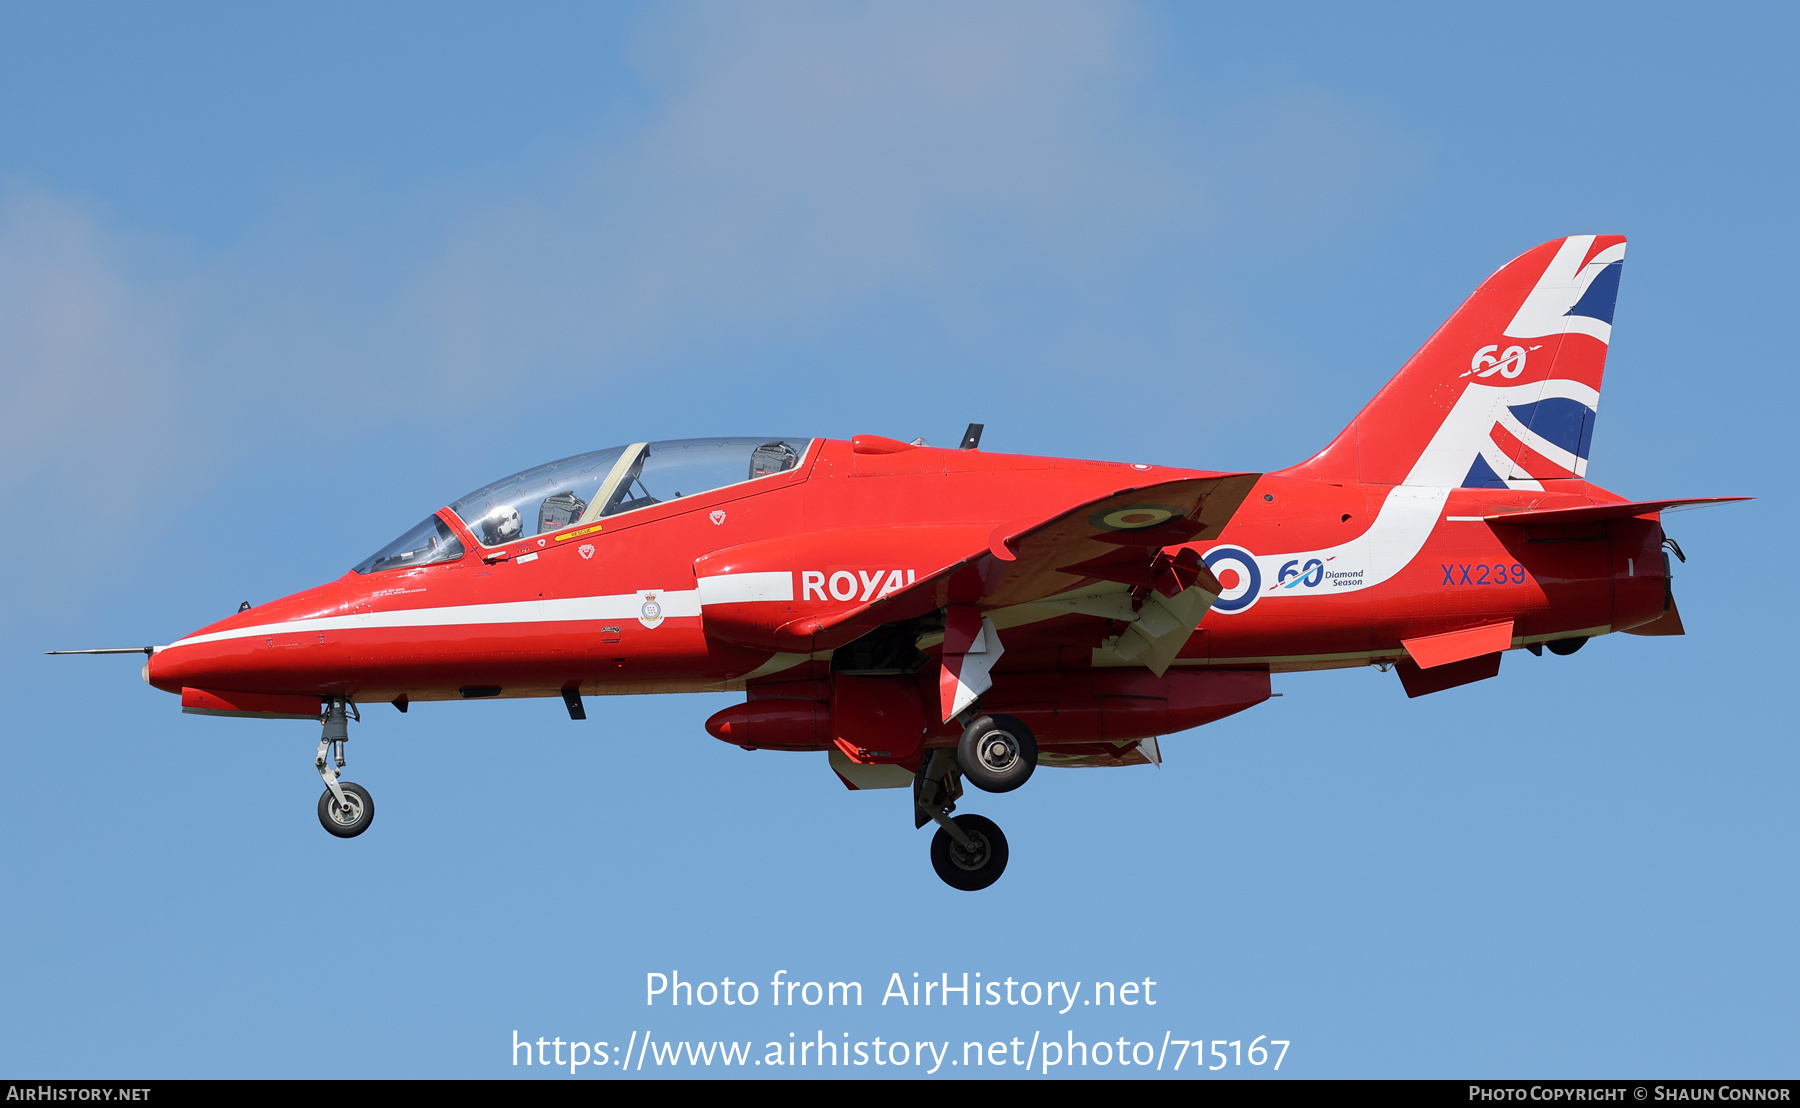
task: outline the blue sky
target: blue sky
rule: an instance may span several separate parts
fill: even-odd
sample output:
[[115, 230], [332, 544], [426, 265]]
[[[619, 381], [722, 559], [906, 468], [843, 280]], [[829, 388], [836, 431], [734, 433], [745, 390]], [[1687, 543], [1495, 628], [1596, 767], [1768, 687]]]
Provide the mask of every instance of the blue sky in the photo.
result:
[[[13, 586], [0, 595], [14, 796], [1, 815], [0, 932], [8, 958], [0, 1069], [54, 1076], [509, 1076], [509, 1037], [783, 1040], [798, 1036], [1289, 1039], [1295, 1076], [1791, 1075], [1796, 1065], [1796, 760], [1788, 711], [1792, 277], [1796, 15], [1786, 6], [1289, 7], [1033, 5], [8, 6], [0, 23], [0, 470], [14, 491]], [[1686, 639], [1604, 638], [1570, 659], [1508, 655], [1500, 679], [1414, 701], [1375, 670], [1277, 677], [1278, 701], [1164, 743], [1163, 769], [1042, 773], [1022, 793], [975, 799], [1014, 842], [1006, 879], [979, 897], [939, 885], [901, 793], [846, 793], [818, 757], [737, 751], [699, 726], [731, 697], [619, 698], [573, 724], [553, 701], [369, 708], [350, 745], [351, 770], [380, 808], [369, 835], [341, 843], [316, 826], [311, 726], [185, 717], [124, 658], [43, 658], [46, 648], [165, 642], [236, 609], [332, 578], [434, 508], [508, 471], [617, 442], [711, 434], [883, 434], [947, 444], [979, 420], [989, 449], [1235, 469], [1277, 468], [1321, 447], [1488, 272], [1539, 241], [1574, 232], [1631, 236], [1591, 476], [1629, 497], [1754, 494], [1756, 503], [1672, 517]], [[1155, 1009], [904, 1011], [874, 1002], [891, 973], [1159, 983]], [[645, 1008], [645, 973], [761, 981], [862, 980], [871, 999], [851, 1012]]]

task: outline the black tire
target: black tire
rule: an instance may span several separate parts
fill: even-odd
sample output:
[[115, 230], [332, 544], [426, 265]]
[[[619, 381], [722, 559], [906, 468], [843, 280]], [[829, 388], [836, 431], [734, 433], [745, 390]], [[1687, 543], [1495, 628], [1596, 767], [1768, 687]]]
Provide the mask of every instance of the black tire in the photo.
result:
[[367, 830], [374, 816], [374, 807], [371, 795], [358, 784], [340, 780], [339, 786], [355, 811], [344, 814], [330, 790], [326, 789], [318, 802], [318, 817], [325, 830], [335, 836], [345, 838], [355, 837]]
[[973, 856], [954, 840], [941, 826], [931, 842], [930, 855], [933, 867], [941, 879], [953, 888], [964, 891], [976, 891], [987, 888], [998, 880], [1005, 870], [1009, 856], [1008, 844], [1004, 835], [995, 823], [979, 815], [970, 814], [951, 818], [964, 835], [978, 843], [977, 853]]
[[1567, 656], [1573, 654], [1584, 646], [1588, 640], [1584, 637], [1558, 640], [1551, 641], [1545, 644], [1552, 654], [1559, 656]]
[[1007, 715], [995, 714], [979, 717], [965, 729], [957, 747], [957, 766], [968, 781], [984, 791], [995, 793], [1009, 792], [1021, 787], [1036, 769], [1038, 752], [1034, 736], [1018, 719]]

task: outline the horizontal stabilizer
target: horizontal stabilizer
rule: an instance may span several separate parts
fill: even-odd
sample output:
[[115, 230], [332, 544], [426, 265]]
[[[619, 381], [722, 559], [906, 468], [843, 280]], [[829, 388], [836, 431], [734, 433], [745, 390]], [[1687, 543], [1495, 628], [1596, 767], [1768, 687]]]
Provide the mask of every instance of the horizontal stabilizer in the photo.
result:
[[1570, 524], [1629, 518], [1655, 513], [1749, 500], [1753, 497], [1716, 497], [1707, 498], [1602, 504], [1567, 508], [1535, 509], [1512, 512], [1498, 512], [1484, 517], [1487, 522], [1526, 525]]

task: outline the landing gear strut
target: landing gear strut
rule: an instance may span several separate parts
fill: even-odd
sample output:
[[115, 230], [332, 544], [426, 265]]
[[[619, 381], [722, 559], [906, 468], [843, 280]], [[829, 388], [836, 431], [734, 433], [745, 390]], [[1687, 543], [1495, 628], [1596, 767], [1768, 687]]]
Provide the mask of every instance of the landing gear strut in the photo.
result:
[[1009, 857], [1005, 836], [992, 821], [978, 815], [950, 816], [962, 791], [957, 755], [948, 749], [929, 749], [914, 780], [915, 827], [932, 821], [940, 825], [929, 848], [934, 871], [951, 887], [965, 891], [976, 891], [994, 884], [1004, 872]]
[[[356, 783], [340, 781], [338, 771], [346, 765], [344, 749], [348, 736], [348, 720], [354, 712], [354, 718], [361, 719], [355, 708], [342, 697], [331, 697], [323, 718], [323, 733], [314, 764], [326, 786], [318, 804], [318, 816], [325, 830], [335, 836], [349, 838], [362, 834], [372, 822], [374, 812], [373, 802], [368, 792]], [[328, 753], [335, 755], [328, 760]]]

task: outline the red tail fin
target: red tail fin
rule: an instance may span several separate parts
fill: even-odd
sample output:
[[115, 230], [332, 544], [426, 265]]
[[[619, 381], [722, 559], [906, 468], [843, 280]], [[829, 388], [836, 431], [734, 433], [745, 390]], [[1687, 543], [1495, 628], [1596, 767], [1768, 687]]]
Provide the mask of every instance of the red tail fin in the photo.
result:
[[1483, 283], [1324, 451], [1285, 474], [1329, 480], [1445, 487], [1543, 488], [1546, 481], [1584, 478], [1625, 249], [1623, 236], [1573, 236], [1548, 242], [1514, 259]]

